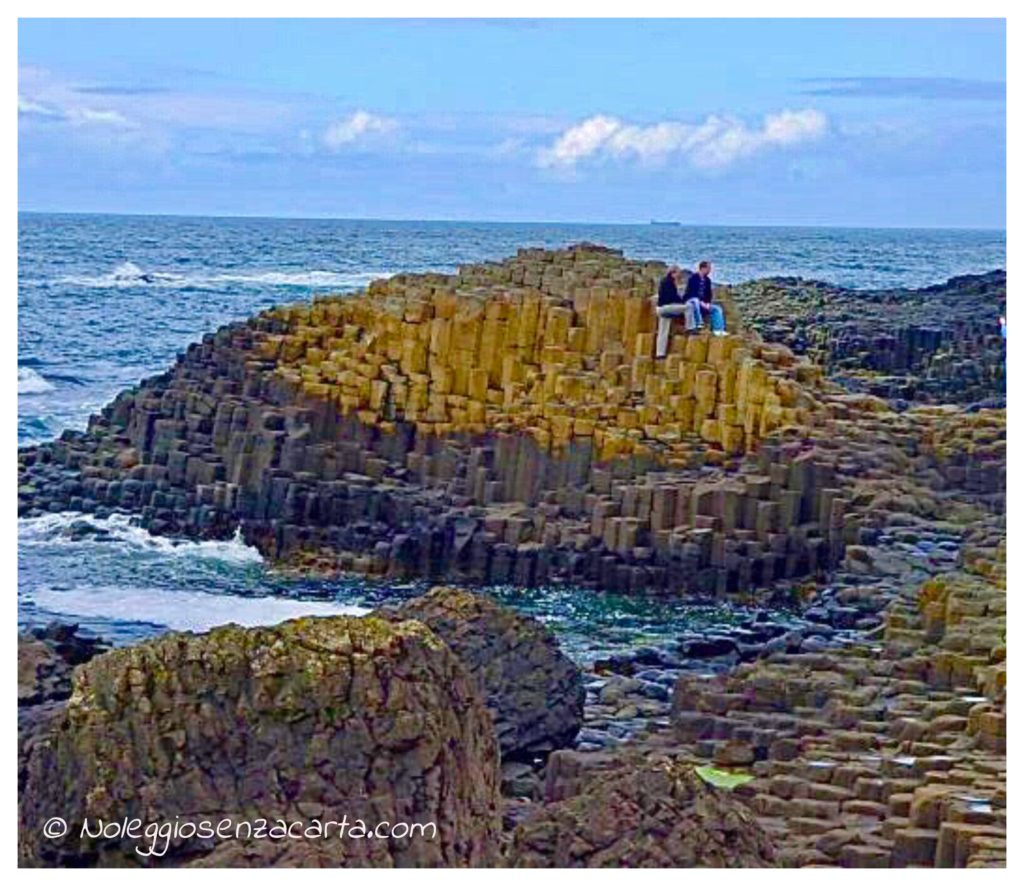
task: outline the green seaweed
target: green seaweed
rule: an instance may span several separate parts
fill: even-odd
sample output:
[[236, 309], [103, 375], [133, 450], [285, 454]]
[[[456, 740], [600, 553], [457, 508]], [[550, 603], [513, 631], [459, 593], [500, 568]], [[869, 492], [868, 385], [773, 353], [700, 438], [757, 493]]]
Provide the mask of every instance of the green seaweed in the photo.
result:
[[748, 773], [736, 772], [718, 769], [710, 766], [695, 767], [695, 773], [705, 782], [715, 787], [730, 791], [739, 786], [754, 780], [754, 776]]

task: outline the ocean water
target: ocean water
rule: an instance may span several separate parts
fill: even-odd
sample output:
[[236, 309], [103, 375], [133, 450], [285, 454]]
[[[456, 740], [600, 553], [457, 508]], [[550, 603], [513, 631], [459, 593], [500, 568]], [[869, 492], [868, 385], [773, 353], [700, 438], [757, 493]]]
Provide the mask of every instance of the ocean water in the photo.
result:
[[[51, 440], [67, 428], [84, 429], [88, 417], [122, 389], [168, 367], [180, 351], [203, 334], [276, 303], [307, 299], [317, 293], [354, 291], [375, 278], [402, 271], [453, 271], [459, 264], [503, 258], [523, 246], [557, 247], [585, 240], [623, 249], [628, 255], [692, 265], [704, 256], [714, 261], [714, 278], [727, 283], [774, 275], [801, 276], [859, 289], [927, 286], [955, 275], [1006, 267], [1004, 231], [757, 228], [240, 219], [23, 214], [19, 216], [18, 445]], [[120, 519], [86, 528], [74, 514], [19, 521], [19, 623], [29, 626], [54, 618], [72, 620], [123, 643], [170, 628], [201, 630], [228, 619], [249, 624], [273, 622], [302, 613], [361, 611], [386, 596], [418, 590], [381, 587], [362, 580], [326, 583], [286, 579], [270, 574], [255, 552], [238, 543], [179, 544], [152, 538]], [[736, 613], [558, 589], [527, 594], [498, 588], [498, 596], [549, 621], [577, 656], [586, 658], [638, 643], [664, 641], [688, 626], [732, 619]]]

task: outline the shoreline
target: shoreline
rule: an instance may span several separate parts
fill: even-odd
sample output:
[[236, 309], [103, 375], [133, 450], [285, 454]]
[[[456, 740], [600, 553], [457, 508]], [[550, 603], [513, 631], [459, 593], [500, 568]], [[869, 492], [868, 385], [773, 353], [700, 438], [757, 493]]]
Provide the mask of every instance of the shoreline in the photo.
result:
[[[997, 863], [1005, 820], [1005, 418], [1000, 398], [1006, 344], [988, 329], [984, 313], [1005, 298], [1005, 276], [961, 278], [879, 316], [851, 308], [849, 294], [785, 280], [719, 290], [733, 334], [676, 336], [666, 360], [653, 361], [651, 287], [666, 268], [591, 243], [562, 250], [523, 249], [505, 262], [460, 267], [458, 275], [402, 274], [372, 283], [364, 293], [276, 307], [203, 337], [170, 369], [121, 394], [80, 432], [19, 452], [19, 517], [51, 513], [134, 514], [151, 534], [200, 540], [240, 536], [272, 566], [286, 564], [309, 574], [359, 571], [386, 582], [534, 588], [557, 580], [631, 595], [760, 603], [749, 617], [577, 667], [538, 622], [470, 592], [443, 588], [359, 618], [300, 619], [274, 627], [166, 635], [104, 654], [79, 668], [73, 701], [29, 722], [26, 809], [31, 817], [46, 789], [31, 772], [62, 765], [119, 718], [166, 731], [159, 704], [87, 688], [120, 684], [122, 665], [150, 670], [160, 686], [186, 647], [213, 669], [180, 691], [203, 693], [218, 680], [221, 637], [240, 676], [225, 687], [254, 710], [254, 737], [266, 728], [302, 758], [303, 730], [279, 731], [255, 665], [266, 647], [281, 650], [280, 677], [290, 687], [312, 668], [332, 669], [356, 647], [401, 673], [408, 653], [416, 674], [459, 672], [449, 653], [482, 682], [478, 699], [455, 678], [441, 711], [486, 703], [498, 725], [458, 734], [458, 746], [481, 752], [450, 778], [482, 778], [480, 830], [452, 812], [480, 860], [538, 866], [560, 862], [543, 835], [553, 828], [588, 834], [582, 810], [632, 802], [628, 785], [669, 759], [656, 801], [685, 819], [682, 803], [702, 796], [753, 842], [747, 863], [876, 865]], [[179, 725], [191, 759], [248, 772], [251, 762], [195, 738], [188, 720]], [[705, 784], [701, 764], [744, 773], [733, 792]], [[779, 587], [803, 606], [799, 625], [772, 616]], [[315, 713], [324, 741], [356, 742], [349, 727]], [[127, 779], [148, 777], [148, 744], [130, 745], [142, 768]], [[46, 731], [74, 712], [88, 730]], [[373, 688], [344, 717], [378, 709]], [[966, 788], [986, 798], [984, 811], [956, 799]], [[952, 297], [956, 303], [936, 325], [932, 302]], [[306, 723], [305, 688], [287, 702]], [[296, 784], [313, 784], [314, 773], [297, 768]], [[44, 860], [49, 849], [28, 842], [26, 852]], [[512, 841], [502, 850], [491, 839], [503, 829]], [[334, 651], [301, 665], [310, 649]], [[225, 728], [211, 713], [203, 729]]]

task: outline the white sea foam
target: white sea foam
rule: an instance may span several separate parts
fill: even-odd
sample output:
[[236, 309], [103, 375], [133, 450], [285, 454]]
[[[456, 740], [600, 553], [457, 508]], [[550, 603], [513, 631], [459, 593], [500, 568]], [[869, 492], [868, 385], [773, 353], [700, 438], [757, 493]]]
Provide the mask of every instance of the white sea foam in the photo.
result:
[[19, 545], [53, 544], [57, 543], [78, 544], [87, 543], [91, 536], [72, 537], [71, 530], [75, 524], [86, 524], [97, 531], [96, 541], [105, 544], [116, 543], [135, 551], [148, 551], [168, 556], [214, 559], [238, 565], [262, 563], [262, 558], [257, 549], [245, 544], [239, 531], [231, 540], [188, 541], [153, 535], [133, 522], [129, 516], [117, 514], [102, 519], [90, 514], [64, 512], [19, 519]]
[[40, 373], [29, 367], [18, 367], [18, 395], [34, 395], [48, 392], [54, 390], [54, 385], [45, 379]]
[[364, 287], [375, 279], [389, 275], [381, 273], [345, 273], [317, 270], [293, 272], [272, 271], [245, 273], [224, 273], [202, 278], [212, 283], [235, 283], [276, 286], [337, 287]]
[[137, 280], [144, 276], [141, 268], [132, 262], [123, 262], [115, 267], [109, 276], [115, 280], [123, 280], [128, 281]]
[[[247, 596], [212, 593], [198, 590], [99, 584], [64, 588], [42, 587], [21, 591], [19, 598], [49, 612], [73, 618], [106, 620], [152, 625], [178, 630], [206, 630], [219, 624], [234, 623], [245, 626], [268, 625], [304, 615], [361, 615], [369, 610], [361, 607], [326, 600], [304, 600], [275, 596]], [[163, 558], [191, 558], [210, 559], [241, 567], [260, 564], [263, 560], [256, 549], [245, 544], [238, 532], [232, 540], [192, 542], [153, 536], [122, 514], [100, 519], [90, 514], [61, 513], [19, 519], [19, 546], [104, 546], [125, 557], [156, 555]], [[95, 535], [72, 533], [71, 528], [85, 524], [97, 531]]]
[[366, 287], [372, 280], [391, 275], [387, 272], [341, 272], [315, 269], [294, 271], [254, 269], [250, 270], [183, 274], [159, 271], [145, 271], [133, 262], [122, 262], [106, 275], [66, 275], [59, 282], [69, 285], [90, 288], [129, 288], [145, 286], [163, 288], [191, 288], [214, 289], [236, 285], [278, 287], [299, 287], [325, 289], [350, 289]]
[[248, 597], [187, 590], [173, 590], [139, 587], [98, 587], [63, 589], [40, 588], [28, 593], [24, 599], [49, 612], [73, 618], [127, 621], [164, 627], [173, 630], [205, 631], [219, 625], [231, 623], [246, 626], [271, 625], [302, 616], [362, 615], [370, 610], [362, 607], [327, 601], [300, 600], [278, 597]]

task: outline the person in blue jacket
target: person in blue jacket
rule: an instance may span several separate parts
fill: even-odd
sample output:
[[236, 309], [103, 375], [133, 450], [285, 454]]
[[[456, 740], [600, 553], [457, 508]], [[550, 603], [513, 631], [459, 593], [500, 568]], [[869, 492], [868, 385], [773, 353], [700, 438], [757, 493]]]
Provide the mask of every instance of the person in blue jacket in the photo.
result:
[[694, 314], [696, 328], [701, 328], [704, 315], [709, 318], [713, 335], [726, 335], [725, 320], [724, 312], [721, 306], [713, 303], [713, 290], [710, 275], [712, 267], [709, 261], [704, 260], [699, 263], [697, 272], [691, 275], [688, 279], [683, 301]]

